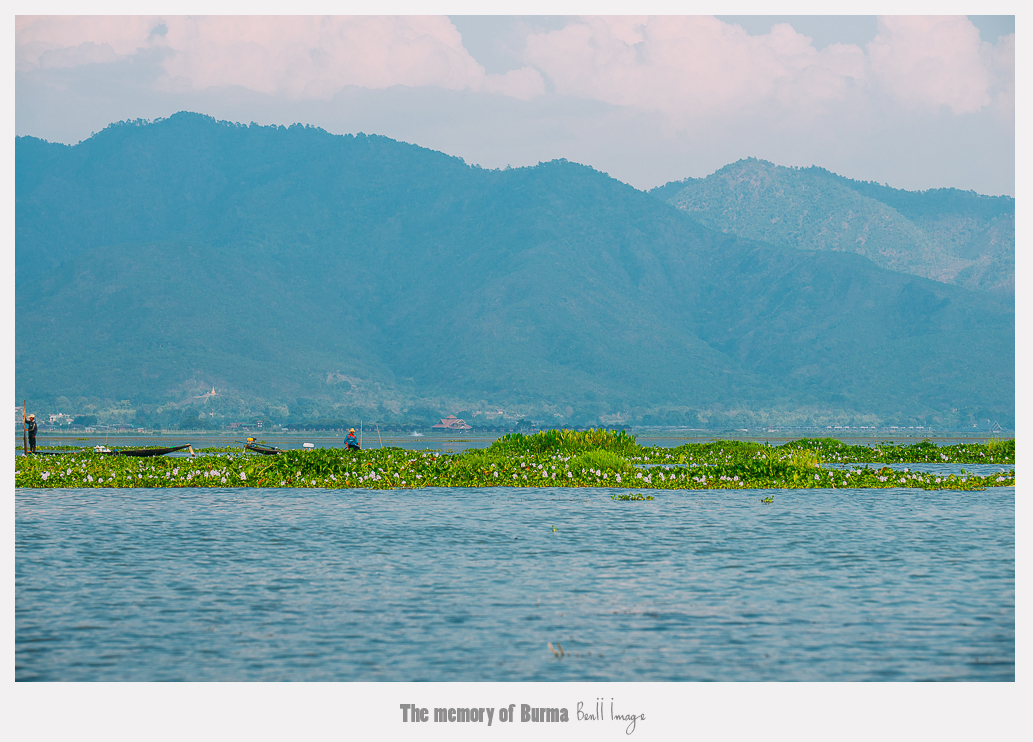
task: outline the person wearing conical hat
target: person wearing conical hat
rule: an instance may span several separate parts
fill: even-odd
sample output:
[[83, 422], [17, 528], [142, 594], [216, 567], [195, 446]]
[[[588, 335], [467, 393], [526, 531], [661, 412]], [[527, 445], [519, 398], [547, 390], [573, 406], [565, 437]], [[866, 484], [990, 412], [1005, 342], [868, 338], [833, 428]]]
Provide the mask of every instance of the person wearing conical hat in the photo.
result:
[[349, 450], [360, 450], [359, 442], [355, 434], [355, 429], [351, 428], [348, 435], [345, 440], [346, 445]]

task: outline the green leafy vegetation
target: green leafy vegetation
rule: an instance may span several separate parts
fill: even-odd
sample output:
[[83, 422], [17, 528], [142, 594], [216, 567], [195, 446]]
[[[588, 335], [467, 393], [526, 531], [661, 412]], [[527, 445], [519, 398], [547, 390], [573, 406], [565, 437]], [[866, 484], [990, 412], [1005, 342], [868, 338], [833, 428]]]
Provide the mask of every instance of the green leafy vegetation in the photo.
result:
[[[192, 458], [141, 458], [99, 455], [90, 450], [45, 457], [16, 457], [15, 484], [20, 487], [158, 487], [197, 486], [407, 489], [426, 487], [544, 486], [679, 489], [727, 489], [907, 487], [925, 489], [975, 489], [1015, 485], [1015, 472], [978, 476], [967, 473], [945, 475], [926, 472], [864, 466], [863, 461], [956, 463], [1014, 463], [1014, 441], [938, 447], [928, 442], [906, 446], [881, 445], [870, 449], [823, 439], [800, 440], [777, 447], [732, 441], [688, 445], [672, 449], [638, 446], [633, 436], [600, 436], [597, 431], [575, 435], [559, 435], [573, 431], [547, 431], [539, 435], [510, 439], [500, 448], [473, 449], [457, 454], [390, 448], [355, 451], [336, 449], [291, 450], [274, 456], [255, 456], [242, 454], [202, 455]], [[847, 461], [858, 464], [845, 470], [818, 467], [818, 457], [823, 461]], [[620, 446], [620, 455], [604, 446]]]

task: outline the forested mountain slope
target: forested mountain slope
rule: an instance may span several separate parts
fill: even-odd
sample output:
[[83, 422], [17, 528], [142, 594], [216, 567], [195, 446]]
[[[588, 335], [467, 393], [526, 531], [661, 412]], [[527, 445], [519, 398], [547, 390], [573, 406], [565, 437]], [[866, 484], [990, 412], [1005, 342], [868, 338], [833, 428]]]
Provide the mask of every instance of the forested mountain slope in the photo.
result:
[[880, 268], [861, 256], [760, 244], [708, 229], [676, 208], [584, 166], [562, 161], [506, 171], [486, 171], [437, 152], [375, 136], [337, 136], [311, 127], [240, 126], [185, 112], [159, 122], [116, 124], [73, 148], [21, 137], [17, 141], [16, 394], [41, 399], [86, 396], [157, 403], [184, 400], [209, 385], [238, 400], [276, 400], [300, 415], [367, 408], [398, 415], [409, 409], [496, 409], [548, 412], [550, 422], [591, 422], [617, 414], [724, 409], [768, 410], [820, 406], [858, 415], [923, 416], [953, 410], [1012, 414], [1014, 321], [1010, 307], [987, 294]]
[[708, 177], [669, 183], [650, 192], [683, 210], [708, 227], [750, 239], [807, 250], [827, 250], [858, 253], [884, 267], [975, 290], [988, 291], [1009, 302], [1015, 291], [1015, 206], [1012, 197], [991, 197], [949, 188], [911, 193], [874, 183], [854, 181], [816, 167], [799, 169], [776, 166], [763, 160], [747, 159], [728, 165]]

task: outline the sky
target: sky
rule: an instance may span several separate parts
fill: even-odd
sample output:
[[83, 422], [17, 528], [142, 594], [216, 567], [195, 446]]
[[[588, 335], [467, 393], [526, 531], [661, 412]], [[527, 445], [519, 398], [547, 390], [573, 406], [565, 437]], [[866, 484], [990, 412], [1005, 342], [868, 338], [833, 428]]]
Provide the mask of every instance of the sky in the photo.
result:
[[914, 190], [951, 186], [994, 195], [1015, 193], [1015, 16], [280, 16], [152, 16], [18, 16], [15, 20], [15, 134], [74, 144], [118, 119], [157, 119], [185, 109], [244, 124], [314, 124], [334, 133], [373, 133], [443, 151], [484, 167], [526, 166], [561, 157], [586, 164], [644, 190], [687, 177], [703, 177], [736, 160], [752, 156], [788, 166], [818, 165], [848, 177]]

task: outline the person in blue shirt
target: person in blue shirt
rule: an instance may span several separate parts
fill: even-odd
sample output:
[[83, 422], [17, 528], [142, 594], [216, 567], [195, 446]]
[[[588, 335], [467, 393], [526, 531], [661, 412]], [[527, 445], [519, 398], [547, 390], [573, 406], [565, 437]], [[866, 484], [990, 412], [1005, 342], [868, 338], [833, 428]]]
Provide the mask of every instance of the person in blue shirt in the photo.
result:
[[345, 440], [346, 445], [349, 450], [360, 450], [359, 442], [355, 435], [355, 431], [353, 427], [349, 432], [349, 434]]

